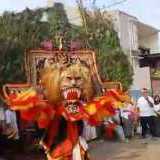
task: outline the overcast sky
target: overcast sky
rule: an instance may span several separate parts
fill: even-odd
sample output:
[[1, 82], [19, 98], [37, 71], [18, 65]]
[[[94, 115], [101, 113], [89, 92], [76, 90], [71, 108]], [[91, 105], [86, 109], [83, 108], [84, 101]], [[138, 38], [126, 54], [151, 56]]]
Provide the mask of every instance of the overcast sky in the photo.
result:
[[[127, 1], [118, 5], [113, 6], [107, 9], [111, 9], [113, 10], [118, 9], [126, 12], [132, 15], [137, 17], [139, 20], [143, 22], [151, 25], [156, 27], [160, 29], [160, 0], [125, 0]], [[1, 0], [0, 9], [0, 13], [2, 13], [6, 10], [15, 11], [19, 11], [27, 7], [32, 8], [34, 8], [43, 7], [47, 5], [47, 0]], [[96, 4], [101, 7], [104, 5], [107, 6], [116, 2], [123, 1], [121, 0], [96, 0]], [[70, 5], [75, 5], [75, 0], [53, 0], [56, 1], [60, 1]], [[87, 2], [90, 0], [82, 0]]]

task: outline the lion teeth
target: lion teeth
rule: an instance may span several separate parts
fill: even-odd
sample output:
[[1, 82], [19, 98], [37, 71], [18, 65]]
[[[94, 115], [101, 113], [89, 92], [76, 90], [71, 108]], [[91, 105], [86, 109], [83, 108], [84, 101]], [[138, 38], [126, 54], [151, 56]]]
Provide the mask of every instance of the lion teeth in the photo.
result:
[[[63, 94], [65, 99], [69, 99], [67, 98], [74, 96], [72, 97], [77, 99], [78, 98], [79, 99], [81, 94], [81, 90], [77, 88], [67, 88], [69, 89], [64, 90]], [[75, 96], [76, 95], [78, 96]]]
[[67, 99], [67, 92], [64, 92], [64, 98]]
[[81, 91], [80, 93], [79, 89], [77, 93], [78, 93], [78, 98], [80, 98]]

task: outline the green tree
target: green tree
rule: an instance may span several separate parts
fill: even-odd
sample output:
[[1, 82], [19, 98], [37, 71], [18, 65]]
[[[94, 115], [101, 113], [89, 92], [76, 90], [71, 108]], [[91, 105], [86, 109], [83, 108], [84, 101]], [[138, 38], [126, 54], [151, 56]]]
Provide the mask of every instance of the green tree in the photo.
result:
[[[55, 6], [51, 8], [42, 8], [34, 10], [31, 10], [27, 8], [23, 11], [18, 13], [10, 12], [5, 12], [0, 18], [0, 56], [1, 54], [0, 63], [0, 75], [2, 75], [0, 78], [0, 85], [10, 82], [14, 83], [17, 82], [26, 82], [25, 70], [24, 67], [25, 51], [31, 49], [38, 48], [43, 40], [48, 38], [53, 40], [54, 46], [56, 49], [59, 45], [59, 41], [60, 37], [63, 37], [64, 48], [68, 49], [67, 48], [70, 41], [71, 37], [74, 37], [74, 34], [79, 27], [72, 27], [68, 20], [67, 16], [65, 12], [63, 4], [59, 3], [55, 3]], [[46, 22], [41, 21], [44, 13], [48, 15]]]
[[25, 50], [38, 47], [40, 42], [43, 38], [43, 37], [47, 35], [48, 27], [42, 23], [40, 21], [41, 13], [38, 14], [26, 8], [23, 12], [19, 13], [5, 12], [0, 18], [0, 56], [1, 54], [0, 63], [0, 83], [1, 85], [5, 83], [14, 82], [25, 82], [26, 80], [24, 65], [24, 56]]
[[[0, 75], [2, 75], [0, 78], [0, 84], [11, 82], [26, 82], [26, 79], [24, 65], [25, 50], [39, 47], [41, 41], [47, 38], [52, 39], [55, 47], [59, 46], [60, 37], [63, 37], [63, 46], [66, 50], [71, 41], [79, 39], [83, 43], [86, 48], [94, 49], [97, 55], [99, 70], [103, 79], [107, 79], [115, 81], [120, 81], [124, 86], [124, 88], [128, 88], [132, 81], [132, 69], [129, 63], [128, 58], [123, 52], [120, 46], [119, 41], [117, 34], [114, 29], [112, 22], [107, 16], [98, 9], [94, 9], [94, 12], [89, 12], [80, 5], [79, 5], [81, 14], [83, 19], [83, 26], [79, 26], [71, 25], [68, 20], [67, 16], [65, 12], [63, 4], [56, 3], [54, 7], [50, 8], [42, 8], [35, 10], [26, 9], [22, 12], [18, 13], [6, 12], [0, 17], [0, 56], [1, 54], [0, 63]], [[41, 19], [44, 12], [48, 15], [48, 22], [42, 22]]]

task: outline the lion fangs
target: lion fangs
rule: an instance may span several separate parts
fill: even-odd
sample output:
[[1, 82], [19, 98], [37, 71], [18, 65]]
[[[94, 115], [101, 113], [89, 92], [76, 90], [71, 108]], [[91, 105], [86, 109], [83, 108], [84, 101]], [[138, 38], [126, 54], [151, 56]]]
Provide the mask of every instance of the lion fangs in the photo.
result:
[[65, 91], [67, 95], [68, 95], [68, 94], [70, 91], [70, 89], [69, 89]]
[[80, 91], [78, 90], [77, 94], [78, 92], [78, 98], [80, 98]]
[[71, 89], [70, 92], [73, 93], [74, 91], [74, 89]]
[[64, 98], [67, 99], [67, 92], [65, 90], [64, 94]]

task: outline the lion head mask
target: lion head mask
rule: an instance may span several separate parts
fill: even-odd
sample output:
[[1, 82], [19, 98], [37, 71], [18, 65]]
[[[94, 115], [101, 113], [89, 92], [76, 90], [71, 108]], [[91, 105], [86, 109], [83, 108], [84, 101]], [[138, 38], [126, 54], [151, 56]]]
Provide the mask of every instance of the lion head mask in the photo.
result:
[[49, 66], [45, 67], [41, 73], [41, 81], [46, 97], [51, 103], [56, 104], [62, 102], [62, 101], [73, 102], [81, 100], [86, 100], [86, 101], [90, 100], [93, 95], [93, 87], [91, 75], [89, 67], [83, 62], [79, 60], [81, 59], [68, 59], [68, 57], [66, 61], [64, 61], [64, 60]]

